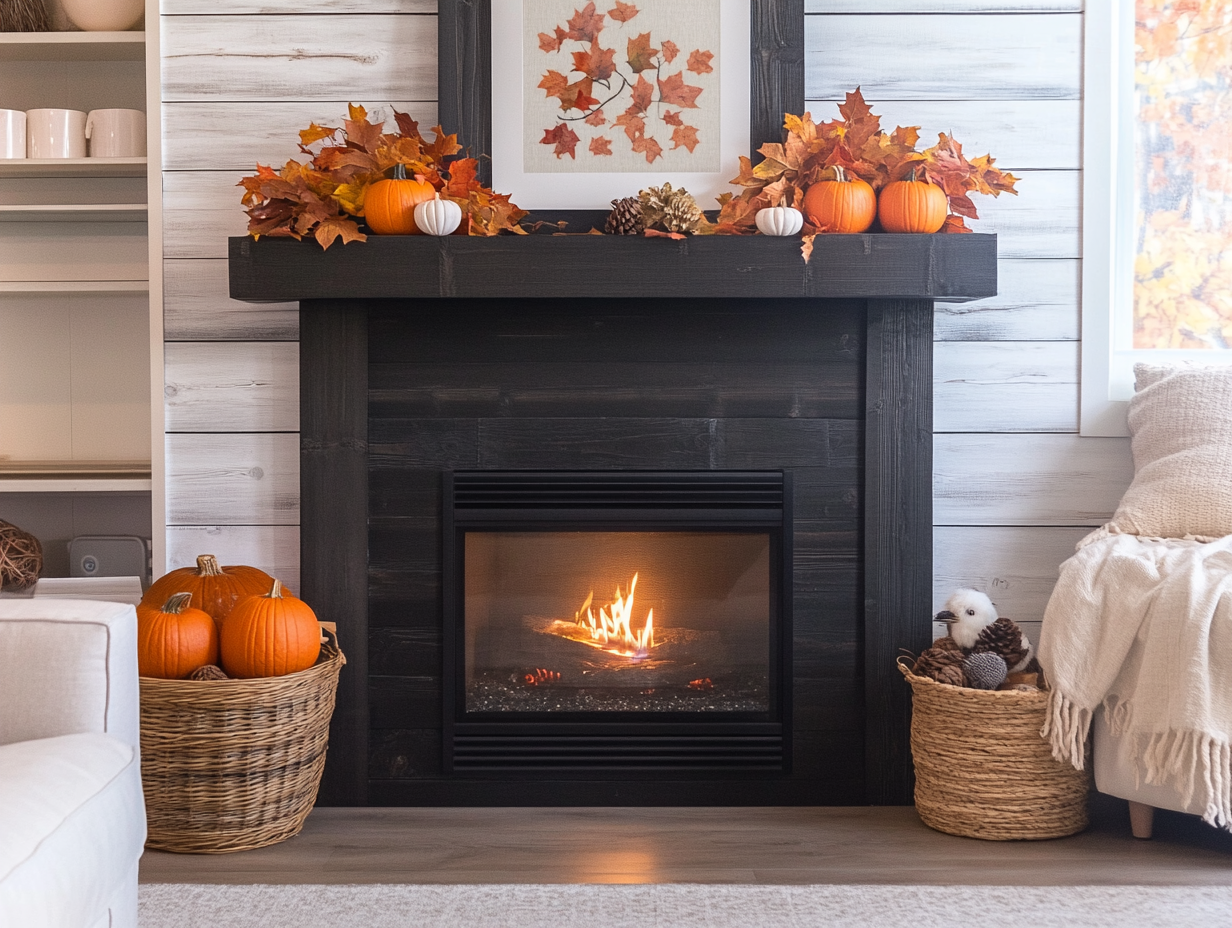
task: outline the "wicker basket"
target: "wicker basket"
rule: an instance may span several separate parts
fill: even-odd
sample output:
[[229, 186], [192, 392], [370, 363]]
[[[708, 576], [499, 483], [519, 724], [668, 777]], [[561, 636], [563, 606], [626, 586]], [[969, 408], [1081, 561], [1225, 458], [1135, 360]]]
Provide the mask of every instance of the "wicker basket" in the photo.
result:
[[912, 674], [900, 659], [899, 668], [913, 689], [911, 745], [916, 775], [915, 804], [921, 819], [930, 827], [949, 834], [991, 840], [1036, 840], [1062, 837], [1082, 831], [1088, 825], [1087, 800], [1090, 774], [1054, 760], [1048, 743], [1040, 735], [1048, 702], [1048, 692], [992, 691], [953, 686]]
[[345, 661], [330, 627], [325, 626], [330, 636], [315, 667], [282, 677], [212, 681], [169, 680], [141, 677], [140, 684], [142, 775], [148, 822], [147, 847], [182, 853], [226, 853], [268, 846], [297, 835], [314, 804], [324, 764], [339, 672]]

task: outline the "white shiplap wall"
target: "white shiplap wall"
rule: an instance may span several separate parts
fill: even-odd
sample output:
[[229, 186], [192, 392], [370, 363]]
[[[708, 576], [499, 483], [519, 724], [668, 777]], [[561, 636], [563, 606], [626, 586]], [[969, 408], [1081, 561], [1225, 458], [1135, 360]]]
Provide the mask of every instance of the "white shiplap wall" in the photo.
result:
[[[829, 118], [845, 91], [859, 85], [886, 125], [921, 124], [926, 137], [952, 131], [971, 156], [989, 151], [1022, 178], [1021, 196], [983, 201], [978, 229], [1000, 234], [1001, 296], [979, 304], [939, 306], [936, 329], [935, 587], [938, 603], [955, 584], [987, 588], [1006, 614], [1030, 622], [1040, 619], [1058, 567], [1078, 538], [1109, 515], [1132, 473], [1126, 441], [1077, 437], [1082, 0], [807, 0], [807, 93], [813, 114]], [[162, 0], [169, 560], [177, 566], [207, 547], [227, 561], [255, 563], [298, 582], [297, 353], [294, 307], [239, 305], [226, 297], [225, 238], [245, 229], [234, 183], [256, 161], [279, 163], [294, 153], [295, 131], [313, 120], [336, 125], [350, 100], [372, 106], [388, 100], [430, 125], [435, 117], [436, 28], [434, 0], [301, 0], [292, 14], [280, 3], [255, 0]]]

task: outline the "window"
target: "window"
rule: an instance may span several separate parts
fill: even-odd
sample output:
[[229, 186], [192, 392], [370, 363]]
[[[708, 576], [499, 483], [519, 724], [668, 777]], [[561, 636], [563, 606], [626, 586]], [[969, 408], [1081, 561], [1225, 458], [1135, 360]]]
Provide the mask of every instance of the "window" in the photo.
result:
[[1232, 4], [1219, 0], [1087, 0], [1085, 53], [1082, 434], [1124, 435], [1124, 407], [1133, 390], [1132, 364], [1136, 361], [1193, 358], [1227, 361], [1232, 347], [1232, 105]]

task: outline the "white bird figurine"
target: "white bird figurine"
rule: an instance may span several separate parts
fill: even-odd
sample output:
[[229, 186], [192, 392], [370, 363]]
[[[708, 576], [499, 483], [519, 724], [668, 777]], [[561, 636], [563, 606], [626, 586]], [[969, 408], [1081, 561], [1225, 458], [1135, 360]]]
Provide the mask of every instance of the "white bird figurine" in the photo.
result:
[[973, 649], [983, 629], [997, 621], [998, 617], [996, 608], [987, 595], [979, 591], [968, 588], [962, 588], [954, 591], [946, 602], [944, 609], [935, 616], [935, 621], [946, 624], [949, 634], [959, 646], [965, 649]]
[[964, 588], [953, 591], [943, 610], [936, 615], [935, 620], [946, 624], [950, 637], [965, 651], [997, 653], [1004, 661], [1009, 672], [1021, 672], [1030, 665], [1034, 656], [1033, 646], [1021, 628], [1010, 619], [998, 616], [995, 604], [983, 593], [974, 589]]

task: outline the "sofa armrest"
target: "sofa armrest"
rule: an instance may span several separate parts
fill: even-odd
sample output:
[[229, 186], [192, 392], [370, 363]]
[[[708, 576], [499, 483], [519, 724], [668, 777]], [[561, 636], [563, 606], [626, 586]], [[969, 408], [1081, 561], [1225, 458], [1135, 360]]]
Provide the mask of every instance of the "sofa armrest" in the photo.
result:
[[0, 744], [86, 732], [106, 732], [129, 744], [139, 747], [139, 693], [136, 647], [136, 613], [131, 605], [102, 602], [44, 599], [0, 601]]

